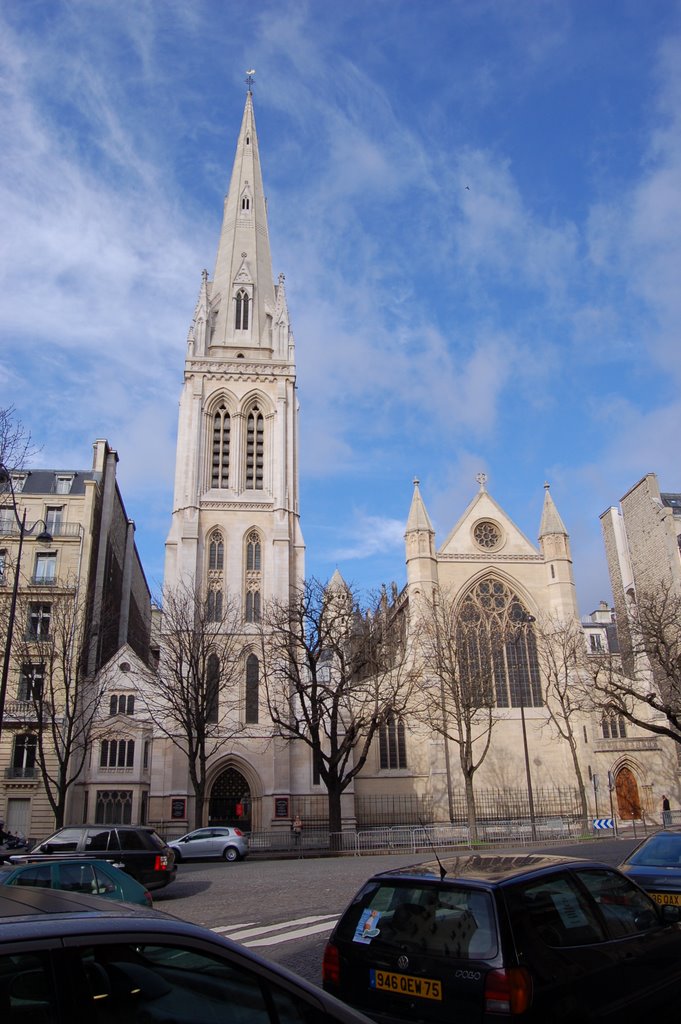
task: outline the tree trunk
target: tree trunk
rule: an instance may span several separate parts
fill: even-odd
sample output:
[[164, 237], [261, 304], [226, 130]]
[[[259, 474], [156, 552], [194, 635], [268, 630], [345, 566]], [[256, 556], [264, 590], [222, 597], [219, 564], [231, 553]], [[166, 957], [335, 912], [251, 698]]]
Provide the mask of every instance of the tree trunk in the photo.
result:
[[469, 842], [474, 843], [478, 841], [477, 819], [473, 783], [473, 776], [465, 772], [464, 777], [465, 791], [467, 810], [467, 820], [469, 832]]
[[340, 834], [342, 830], [342, 815], [341, 804], [342, 790], [338, 781], [334, 783], [329, 783], [327, 788], [328, 796], [328, 812], [329, 822], [330, 844], [331, 849], [336, 849], [340, 848]]

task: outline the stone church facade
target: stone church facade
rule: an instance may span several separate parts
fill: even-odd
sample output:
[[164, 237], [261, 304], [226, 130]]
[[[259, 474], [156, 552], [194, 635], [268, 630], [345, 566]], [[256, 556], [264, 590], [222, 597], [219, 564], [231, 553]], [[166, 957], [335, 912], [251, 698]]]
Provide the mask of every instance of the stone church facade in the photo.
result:
[[[286, 601], [299, 587], [305, 575], [305, 548], [301, 530], [298, 488], [298, 420], [295, 350], [282, 274], [274, 283], [252, 94], [247, 93], [212, 278], [204, 270], [188, 341], [180, 406], [172, 519], [166, 543], [165, 589], [191, 584], [215, 602], [236, 599], [243, 612], [243, 693], [259, 681], [257, 628], [261, 610], [270, 600]], [[526, 538], [488, 491], [482, 474], [477, 493], [439, 548], [417, 481], [405, 527], [406, 589], [394, 597], [413, 613], [440, 587], [458, 601], [487, 587], [522, 609], [528, 623], [544, 617], [579, 622], [569, 536], [546, 485], [538, 547]], [[308, 746], [276, 738], [261, 699], [258, 719], [227, 739], [210, 761], [204, 823], [238, 823], [251, 830], [288, 829], [297, 810], [323, 805], [324, 790], [315, 779]], [[431, 820], [447, 821], [454, 816], [462, 790], [456, 752], [439, 736], [408, 720], [390, 723], [379, 736], [366, 766], [344, 796], [344, 819], [349, 827], [369, 819], [371, 803], [423, 810]], [[550, 730], [534, 653], [527, 662], [522, 699], [511, 672], [497, 682], [499, 702], [492, 746], [475, 783], [490, 791], [527, 790], [527, 764], [522, 752], [524, 732], [533, 787], [571, 788], [576, 784], [568, 747]], [[644, 807], [654, 808], [659, 784], [672, 790], [664, 745], [649, 736], [604, 736], [601, 721], [585, 713], [577, 728], [579, 755], [593, 810], [599, 809], [592, 780], [626, 768]], [[195, 820], [186, 760], [168, 739], [154, 735], [148, 819], [167, 832], [179, 834]]]

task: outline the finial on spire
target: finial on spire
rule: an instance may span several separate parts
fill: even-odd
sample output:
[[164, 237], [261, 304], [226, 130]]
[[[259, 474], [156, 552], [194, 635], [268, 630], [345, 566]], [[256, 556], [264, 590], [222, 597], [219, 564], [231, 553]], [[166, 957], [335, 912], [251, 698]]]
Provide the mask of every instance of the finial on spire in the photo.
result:
[[484, 492], [486, 489], [486, 484], [488, 477], [484, 472], [479, 472], [475, 478], [479, 485], [480, 492]]
[[254, 81], [255, 69], [250, 69], [246, 71], [246, 77], [245, 81], [247, 85], [249, 93], [252, 93]]
[[420, 482], [419, 478], [418, 477], [414, 477], [413, 480], [413, 484], [414, 486], [418, 486]]
[[550, 483], [547, 481], [545, 481], [544, 484], [544, 488], [547, 492], [550, 488]]

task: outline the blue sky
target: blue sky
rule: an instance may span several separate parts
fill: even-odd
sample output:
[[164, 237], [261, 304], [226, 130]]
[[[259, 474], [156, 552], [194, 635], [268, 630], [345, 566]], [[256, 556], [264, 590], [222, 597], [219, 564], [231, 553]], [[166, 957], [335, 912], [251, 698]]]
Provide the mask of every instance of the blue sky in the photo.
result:
[[36, 465], [87, 469], [94, 439], [105, 436], [120, 454], [119, 480], [150, 584], [160, 584], [171, 500], [176, 422], [187, 334], [204, 266], [211, 272], [245, 93], [244, 70], [256, 68], [255, 106], [276, 277], [283, 270], [297, 347], [301, 411], [301, 507], [309, 573], [326, 579], [336, 568], [363, 589], [405, 579], [403, 533], [416, 475], [441, 543], [476, 491], [475, 473], [487, 472], [489, 490], [533, 542], [537, 538], [545, 479], [571, 535], [581, 612], [611, 597], [598, 516], [646, 472], [657, 471], [662, 490], [680, 490], [678, 447], [681, 430], [681, 6], [672, 0], [513, 0], [366, 0], [240, 3], [215, 0], [0, 0], [0, 388], [41, 447]]

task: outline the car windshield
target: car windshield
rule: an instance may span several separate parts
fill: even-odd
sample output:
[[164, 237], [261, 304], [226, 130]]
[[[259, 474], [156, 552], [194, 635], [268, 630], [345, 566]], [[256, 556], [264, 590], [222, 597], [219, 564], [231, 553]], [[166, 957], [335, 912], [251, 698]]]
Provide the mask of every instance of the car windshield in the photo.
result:
[[338, 938], [359, 945], [393, 948], [468, 959], [487, 959], [497, 953], [496, 927], [491, 897], [487, 892], [460, 887], [412, 884], [398, 885], [374, 883], [365, 888], [348, 911], [339, 928]]
[[651, 837], [637, 850], [633, 852], [625, 862], [627, 864], [643, 866], [658, 866], [681, 867], [681, 834], [675, 835], [662, 833]]

